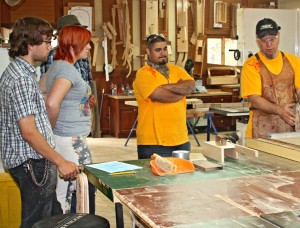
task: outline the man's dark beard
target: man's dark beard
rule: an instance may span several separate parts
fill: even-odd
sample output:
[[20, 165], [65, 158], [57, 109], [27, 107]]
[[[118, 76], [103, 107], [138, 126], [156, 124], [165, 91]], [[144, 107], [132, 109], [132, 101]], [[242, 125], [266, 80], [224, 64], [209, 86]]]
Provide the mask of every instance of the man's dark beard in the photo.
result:
[[162, 61], [157, 64], [159, 65], [164, 65], [168, 62], [164, 59]]
[[167, 63], [165, 59], [164, 60], [164, 61], [157, 63], [158, 64], [151, 62], [148, 58], [147, 63], [150, 67], [152, 67], [158, 71], [167, 78], [169, 77], [169, 73], [170, 73], [169, 69], [166, 63]]

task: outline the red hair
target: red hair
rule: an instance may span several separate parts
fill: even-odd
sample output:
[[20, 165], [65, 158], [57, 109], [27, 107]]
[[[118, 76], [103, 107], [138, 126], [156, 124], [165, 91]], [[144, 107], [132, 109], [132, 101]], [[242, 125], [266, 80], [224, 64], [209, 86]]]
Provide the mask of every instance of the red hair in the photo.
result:
[[91, 40], [91, 32], [85, 28], [80, 26], [72, 25], [68, 26], [64, 26], [62, 30], [60, 31], [58, 39], [58, 48], [56, 49], [54, 59], [57, 60], [65, 60], [71, 63], [75, 62], [71, 53], [71, 48], [72, 46], [75, 56], [79, 55], [79, 54]]

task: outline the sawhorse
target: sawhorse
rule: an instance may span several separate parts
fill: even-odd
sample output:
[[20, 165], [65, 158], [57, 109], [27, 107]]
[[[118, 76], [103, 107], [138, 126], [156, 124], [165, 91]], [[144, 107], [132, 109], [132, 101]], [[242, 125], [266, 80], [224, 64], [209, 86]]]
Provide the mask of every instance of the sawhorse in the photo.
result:
[[[207, 141], [211, 141], [210, 140], [211, 127], [213, 130], [215, 135], [218, 135], [218, 133], [212, 119], [212, 116], [214, 116], [214, 113], [206, 113], [205, 116], [206, 119], [207, 117]], [[200, 146], [200, 144], [198, 140], [191, 124], [187, 118], [186, 121], [187, 125], [195, 140], [198, 146]], [[124, 146], [127, 146], [129, 140], [134, 130], [136, 130], [136, 126], [138, 121], [136, 119], [133, 125], [127, 138]]]
[[207, 141], [210, 141], [210, 139], [211, 127], [213, 130], [215, 135], [218, 135], [218, 133], [212, 119], [212, 116], [214, 116], [214, 113], [206, 113], [205, 116], [207, 119]]
[[[134, 130], [136, 130], [137, 120], [138, 119], [136, 119], [133, 125], [127, 138], [124, 146], [127, 146], [129, 140]], [[186, 122], [189, 129], [193, 135], [196, 141], [198, 146], [200, 146], [200, 144], [191, 125], [191, 124], [188, 120], [187, 118]]]
[[124, 146], [127, 146], [127, 144], [131, 136], [133, 131], [136, 130], [137, 120], [138, 119], [136, 119], [133, 125], [127, 138]]

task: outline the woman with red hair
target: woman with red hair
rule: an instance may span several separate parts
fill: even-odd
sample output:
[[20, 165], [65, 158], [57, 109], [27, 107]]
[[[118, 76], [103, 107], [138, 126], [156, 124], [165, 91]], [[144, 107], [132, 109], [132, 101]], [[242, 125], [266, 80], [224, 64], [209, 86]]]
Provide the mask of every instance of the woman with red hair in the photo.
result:
[[[53, 131], [56, 143], [56, 149], [62, 156], [79, 165], [91, 163], [91, 155], [87, 145], [86, 138], [90, 131], [91, 127], [91, 116], [89, 102], [89, 98], [91, 94], [91, 88], [82, 78], [80, 73], [75, 69], [74, 64], [77, 60], [87, 58], [91, 48], [90, 44], [91, 32], [84, 27], [71, 25], [73, 26], [65, 26], [60, 32], [58, 39], [58, 47], [54, 57], [54, 61], [51, 65], [47, 73], [48, 75], [46, 81], [47, 96], [46, 105], [48, 115]], [[59, 177], [56, 191], [58, 200], [61, 204], [64, 213], [69, 213], [71, 208], [72, 191], [76, 189], [76, 180], [64, 180]]]

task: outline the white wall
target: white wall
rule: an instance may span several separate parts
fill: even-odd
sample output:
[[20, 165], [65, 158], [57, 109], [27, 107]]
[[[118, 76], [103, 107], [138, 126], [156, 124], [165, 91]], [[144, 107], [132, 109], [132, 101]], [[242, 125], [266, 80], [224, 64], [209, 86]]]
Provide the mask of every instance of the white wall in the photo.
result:
[[8, 54], [8, 49], [6, 48], [0, 48], [0, 54], [1, 58], [0, 65], [0, 76], [1, 76], [3, 72], [6, 68], [10, 62], [10, 58]]
[[300, 8], [300, 1], [298, 0], [278, 0], [278, 8], [281, 9], [291, 9]]

